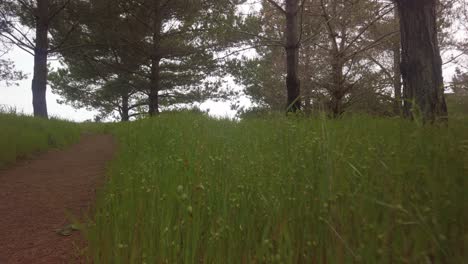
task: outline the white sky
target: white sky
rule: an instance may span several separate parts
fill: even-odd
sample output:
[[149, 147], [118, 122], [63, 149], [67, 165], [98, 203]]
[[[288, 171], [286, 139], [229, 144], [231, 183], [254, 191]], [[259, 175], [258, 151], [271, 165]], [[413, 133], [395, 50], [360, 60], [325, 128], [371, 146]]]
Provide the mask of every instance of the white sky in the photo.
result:
[[[28, 78], [19, 82], [18, 86], [13, 85], [8, 87], [4, 82], [0, 82], [0, 105], [16, 108], [17, 111], [27, 114], [33, 114], [31, 85], [33, 66], [33, 57], [27, 53], [18, 48], [14, 48], [7, 54], [6, 58], [9, 58], [14, 61], [16, 70], [20, 70], [29, 75]], [[49, 115], [66, 119], [77, 121], [82, 121], [93, 118], [95, 113], [84, 110], [77, 110], [70, 106], [65, 105], [61, 105], [57, 103], [58, 96], [51, 93], [50, 89], [47, 90], [47, 99]]]

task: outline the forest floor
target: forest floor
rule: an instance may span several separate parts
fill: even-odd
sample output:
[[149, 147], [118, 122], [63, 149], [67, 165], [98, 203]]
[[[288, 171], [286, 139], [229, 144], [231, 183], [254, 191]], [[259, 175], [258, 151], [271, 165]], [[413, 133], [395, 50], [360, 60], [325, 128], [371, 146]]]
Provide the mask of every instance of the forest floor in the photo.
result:
[[80, 142], [64, 150], [52, 150], [33, 159], [22, 161], [11, 167], [0, 171], [0, 263], [57, 263], [84, 262], [83, 258], [76, 249], [83, 249], [85, 245], [82, 235], [73, 224], [73, 219], [79, 219], [87, 215], [95, 198], [96, 188], [103, 182], [106, 170], [106, 164], [112, 157], [116, 146], [111, 136], [107, 135], [86, 135]]

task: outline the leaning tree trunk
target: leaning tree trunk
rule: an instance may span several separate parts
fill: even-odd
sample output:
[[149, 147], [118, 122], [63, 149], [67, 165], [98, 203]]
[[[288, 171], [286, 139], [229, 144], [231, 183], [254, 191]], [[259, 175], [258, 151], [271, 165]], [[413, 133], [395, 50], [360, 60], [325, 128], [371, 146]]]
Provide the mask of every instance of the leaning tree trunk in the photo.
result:
[[444, 97], [444, 86], [442, 74], [442, 63], [437, 35], [436, 12], [436, 0], [395, 0], [397, 4], [400, 22], [402, 57], [401, 70], [403, 79], [404, 97], [404, 112], [407, 117], [414, 118], [418, 117], [422, 118], [423, 122], [434, 122], [438, 120], [447, 118], [447, 109]]
[[34, 58], [34, 67], [32, 85], [33, 104], [34, 116], [39, 117], [48, 118], [47, 106], [46, 99], [47, 77], [48, 72], [47, 61], [49, 41], [48, 39], [49, 1], [47, 0], [37, 0], [36, 19], [36, 32]]
[[298, 76], [299, 45], [298, 20], [299, 0], [286, 0], [286, 33], [285, 31], [286, 39], [286, 60], [287, 74], [286, 78], [287, 94], [287, 112], [295, 112], [301, 109], [300, 90], [300, 82]]

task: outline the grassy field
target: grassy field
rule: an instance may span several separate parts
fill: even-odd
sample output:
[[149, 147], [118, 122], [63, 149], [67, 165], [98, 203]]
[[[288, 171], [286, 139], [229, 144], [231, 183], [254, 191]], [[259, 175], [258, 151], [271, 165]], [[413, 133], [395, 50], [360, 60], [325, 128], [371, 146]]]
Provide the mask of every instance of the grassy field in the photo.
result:
[[468, 263], [468, 211], [466, 207], [468, 166], [468, 121], [452, 120], [449, 127], [424, 127], [404, 120], [363, 117], [349, 117], [339, 120], [276, 117], [238, 122], [211, 119], [195, 114], [168, 114], [155, 118], [116, 126], [113, 132], [119, 140], [119, 152], [109, 171], [110, 177], [97, 202], [96, 212], [85, 231], [89, 241], [89, 253], [94, 263], [366, 263]]
[[62, 147], [78, 141], [81, 131], [79, 124], [58, 120], [53, 120], [36, 119], [30, 116], [18, 115], [14, 113], [0, 113], [0, 168], [5, 166], [14, 162], [19, 158], [23, 158], [35, 153], [43, 151], [50, 148]]
[[453, 117], [459, 117], [468, 116], [468, 95], [450, 94], [446, 94], [446, 98], [448, 110], [450, 115]]

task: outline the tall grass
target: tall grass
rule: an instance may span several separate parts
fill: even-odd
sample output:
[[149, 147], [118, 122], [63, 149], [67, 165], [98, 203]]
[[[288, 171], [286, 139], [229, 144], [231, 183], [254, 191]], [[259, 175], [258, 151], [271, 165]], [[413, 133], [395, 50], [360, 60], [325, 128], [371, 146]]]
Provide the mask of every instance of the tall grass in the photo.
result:
[[18, 114], [14, 112], [8, 113], [0, 113], [0, 168], [6, 165], [14, 162], [19, 158], [23, 158], [35, 153], [51, 148], [62, 147], [78, 141], [81, 131], [78, 124], [54, 119], [48, 120], [36, 118], [29, 116]]
[[120, 151], [111, 168], [108, 183], [100, 195], [95, 214], [86, 230], [91, 260], [95, 263], [413, 263], [467, 263], [468, 211], [466, 207], [468, 166], [468, 123], [457, 122], [447, 127], [423, 127], [405, 120], [352, 117], [332, 121], [319, 118], [275, 118], [255, 119], [238, 122], [211, 119], [198, 115], [171, 115], [120, 125], [114, 132], [119, 141]]

